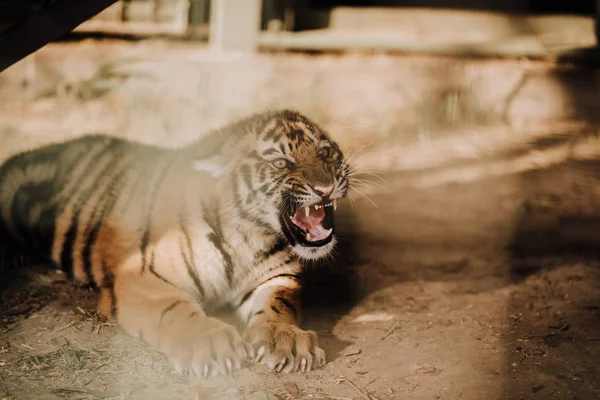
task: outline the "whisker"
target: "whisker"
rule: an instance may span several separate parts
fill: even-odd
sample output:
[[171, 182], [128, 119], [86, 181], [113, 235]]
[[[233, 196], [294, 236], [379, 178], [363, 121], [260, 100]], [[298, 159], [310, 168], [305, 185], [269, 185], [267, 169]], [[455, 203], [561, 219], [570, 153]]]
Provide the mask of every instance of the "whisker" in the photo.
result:
[[369, 185], [374, 185], [378, 187], [387, 191], [388, 191], [388, 189], [382, 185], [377, 182], [372, 181], [364, 179], [356, 178], [352, 178], [350, 179], [353, 184], [362, 184], [363, 186], [370, 187]]
[[347, 157], [345, 161], [346, 163], [350, 163], [353, 158], [361, 151], [365, 148], [371, 145], [369, 144], [367, 144], [358, 149], [348, 157]]
[[356, 201], [350, 192], [348, 192], [348, 199], [351, 205], [351, 207], [354, 207]]
[[365, 194], [358, 189], [354, 187], [351, 189], [354, 189], [356, 191], [363, 197], [371, 203], [377, 208], [379, 207]]
[[378, 179], [384, 183], [387, 183], [383, 177], [379, 176], [376, 172], [364, 171], [358, 171], [350, 174], [348, 174], [348, 177], [352, 179], [354, 177], [363, 175], [367, 175], [372, 176]]

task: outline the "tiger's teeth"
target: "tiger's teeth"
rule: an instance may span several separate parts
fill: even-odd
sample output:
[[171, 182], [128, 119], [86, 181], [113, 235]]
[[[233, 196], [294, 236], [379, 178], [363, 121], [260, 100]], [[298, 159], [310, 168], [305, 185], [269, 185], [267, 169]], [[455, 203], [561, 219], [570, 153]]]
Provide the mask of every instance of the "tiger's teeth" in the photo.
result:
[[309, 217], [310, 211], [310, 206], [305, 206], [304, 208], [306, 218], [307, 217]]
[[334, 212], [337, 208], [337, 201], [335, 198], [333, 201], [333, 206]]
[[332, 232], [333, 228], [328, 229], [326, 232], [326, 236], [324, 237], [328, 237]]

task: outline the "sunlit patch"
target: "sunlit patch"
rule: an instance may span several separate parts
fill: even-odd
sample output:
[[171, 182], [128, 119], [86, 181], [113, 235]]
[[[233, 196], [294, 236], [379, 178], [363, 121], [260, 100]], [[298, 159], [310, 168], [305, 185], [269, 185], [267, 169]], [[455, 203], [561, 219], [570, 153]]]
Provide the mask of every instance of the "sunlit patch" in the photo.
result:
[[386, 313], [370, 313], [366, 314], [363, 314], [357, 317], [352, 321], [354, 322], [384, 322], [391, 321], [395, 318], [392, 314]]

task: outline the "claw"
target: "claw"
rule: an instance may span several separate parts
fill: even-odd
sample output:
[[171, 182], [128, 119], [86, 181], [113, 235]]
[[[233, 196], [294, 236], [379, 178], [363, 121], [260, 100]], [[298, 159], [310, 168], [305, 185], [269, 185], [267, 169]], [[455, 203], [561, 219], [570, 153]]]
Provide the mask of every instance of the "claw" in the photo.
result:
[[202, 367], [197, 365], [193, 365], [191, 368], [191, 371], [193, 371], [193, 374], [199, 377], [203, 376], [202, 375]]
[[286, 363], [286, 358], [283, 358], [277, 365], [275, 369], [277, 373], [281, 372]]
[[185, 368], [178, 362], [174, 362], [174, 367], [177, 372], [182, 375], [184, 374], [185, 370]]
[[227, 371], [230, 375], [233, 371], [233, 367], [232, 362], [230, 358], [227, 358], [226, 361], [226, 365]]
[[300, 369], [302, 373], [304, 373], [306, 372], [307, 362], [306, 358], [302, 358], [301, 362], [300, 363]]
[[257, 350], [256, 357], [255, 361], [258, 362], [261, 360], [264, 354], [266, 349], [264, 345]]

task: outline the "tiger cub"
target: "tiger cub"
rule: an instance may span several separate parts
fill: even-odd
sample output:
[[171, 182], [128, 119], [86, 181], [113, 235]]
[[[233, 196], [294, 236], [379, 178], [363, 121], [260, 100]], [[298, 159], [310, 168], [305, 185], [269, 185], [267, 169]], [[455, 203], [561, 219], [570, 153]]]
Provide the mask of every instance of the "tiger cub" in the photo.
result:
[[[0, 167], [0, 217], [5, 228], [22, 244], [44, 256], [76, 280], [99, 287], [99, 313], [115, 320], [126, 332], [140, 338], [168, 355], [179, 372], [204, 376], [226, 374], [240, 368], [245, 359], [252, 358], [279, 372], [307, 371], [324, 365], [325, 357], [314, 332], [300, 329], [299, 293], [302, 287], [301, 259], [314, 260], [330, 255], [335, 243], [333, 216], [338, 200], [346, 196], [349, 188], [349, 168], [338, 146], [316, 124], [297, 112], [286, 110], [256, 114], [215, 131], [191, 145], [173, 151], [99, 135], [88, 136], [16, 155]], [[235, 327], [209, 315], [209, 311], [224, 306], [232, 307], [245, 328], [242, 336]]]

